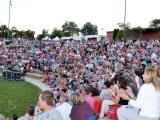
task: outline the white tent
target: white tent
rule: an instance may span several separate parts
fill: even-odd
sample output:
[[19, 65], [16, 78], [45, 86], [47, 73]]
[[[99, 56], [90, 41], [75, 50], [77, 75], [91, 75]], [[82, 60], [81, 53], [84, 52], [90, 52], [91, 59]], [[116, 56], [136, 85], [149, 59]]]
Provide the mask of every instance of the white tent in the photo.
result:
[[58, 36], [55, 38], [51, 40], [58, 41], [60, 40]]
[[63, 37], [60, 39], [65, 40], [71, 40], [73, 38], [71, 37]]
[[81, 37], [77, 36], [73, 37], [73, 40], [81, 41]]
[[44, 39], [43, 37], [43, 40], [51, 40], [47, 35]]

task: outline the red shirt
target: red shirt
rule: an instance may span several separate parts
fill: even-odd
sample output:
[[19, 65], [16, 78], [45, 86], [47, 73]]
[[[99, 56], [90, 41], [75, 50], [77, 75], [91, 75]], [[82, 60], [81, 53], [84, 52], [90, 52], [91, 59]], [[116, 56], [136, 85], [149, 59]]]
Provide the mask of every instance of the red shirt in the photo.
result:
[[94, 107], [93, 112], [94, 110], [94, 115], [99, 115], [101, 107], [102, 101], [102, 99], [96, 98], [94, 98]]

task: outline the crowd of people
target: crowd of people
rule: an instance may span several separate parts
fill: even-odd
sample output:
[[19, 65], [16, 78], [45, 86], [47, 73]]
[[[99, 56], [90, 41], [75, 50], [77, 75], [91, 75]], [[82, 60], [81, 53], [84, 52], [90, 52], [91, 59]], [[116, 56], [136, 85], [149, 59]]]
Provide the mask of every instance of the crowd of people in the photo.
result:
[[30, 72], [37, 69], [43, 72], [43, 83], [49, 85], [52, 89], [52, 91], [44, 91], [40, 94], [38, 103], [34, 113], [30, 114], [29, 112], [18, 120], [24, 120], [26, 116], [29, 120], [35, 119], [38, 120], [94, 120], [97, 118], [104, 118], [109, 107], [108, 106], [112, 104], [119, 104], [123, 106], [118, 109], [117, 113], [119, 120], [159, 120], [160, 116], [160, 51], [160, 41], [158, 40], [143, 41], [137, 40], [117, 41], [97, 41], [93, 40], [87, 41], [77, 41], [73, 40], [57, 41], [37, 41], [39, 40], [31, 41], [27, 40], [25, 41], [15, 40], [11, 45], [3, 46], [1, 47], [0, 56], [0, 65], [2, 69], [9, 68], [13, 68], [25, 75], [26, 72]]

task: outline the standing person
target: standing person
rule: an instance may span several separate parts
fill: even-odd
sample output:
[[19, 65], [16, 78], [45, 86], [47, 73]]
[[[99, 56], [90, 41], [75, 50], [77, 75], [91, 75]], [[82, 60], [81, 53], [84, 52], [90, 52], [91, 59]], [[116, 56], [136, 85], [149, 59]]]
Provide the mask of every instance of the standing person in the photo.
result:
[[119, 108], [117, 112], [119, 120], [159, 120], [160, 118], [160, 80], [159, 71], [152, 67], [153, 68], [149, 67], [151, 68], [146, 68], [145, 72], [144, 73], [144, 79], [145, 83], [141, 87], [136, 100], [130, 99], [128, 99], [131, 106], [123, 106], [120, 108]]
[[55, 107], [54, 106], [55, 102], [54, 104], [54, 95], [52, 91], [46, 90], [44, 91], [42, 91], [39, 97], [39, 105], [40, 109], [44, 111], [44, 112], [36, 117], [36, 120], [63, 120], [61, 113], [57, 111]]

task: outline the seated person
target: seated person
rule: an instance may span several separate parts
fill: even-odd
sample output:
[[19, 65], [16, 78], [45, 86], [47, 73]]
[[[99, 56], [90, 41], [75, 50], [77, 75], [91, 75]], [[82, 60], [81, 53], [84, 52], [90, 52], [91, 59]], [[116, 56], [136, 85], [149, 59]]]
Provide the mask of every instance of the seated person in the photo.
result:
[[154, 68], [150, 68], [152, 67], [148, 68], [147, 68], [144, 73], [144, 79], [145, 83], [142, 85], [140, 89], [136, 100], [134, 100], [130, 98], [128, 98], [130, 106], [122, 106], [118, 109], [117, 113], [118, 115], [118, 119], [121, 120], [159, 120], [160, 118], [160, 77], [159, 70], [157, 70]]
[[124, 105], [128, 105], [128, 100], [129, 98], [134, 99], [135, 98], [131, 88], [128, 86], [127, 85], [127, 84], [123, 77], [120, 77], [118, 81], [117, 80], [119, 88], [117, 91], [112, 92], [112, 96], [111, 96], [113, 101], [115, 102], [113, 103]]
[[80, 94], [76, 92], [71, 95], [71, 99], [73, 103], [73, 105], [70, 116], [71, 120], [90, 120], [88, 119], [92, 118], [92, 120], [96, 120], [95, 119], [93, 115], [93, 111], [89, 104], [86, 102], [84, 96], [80, 95]]

